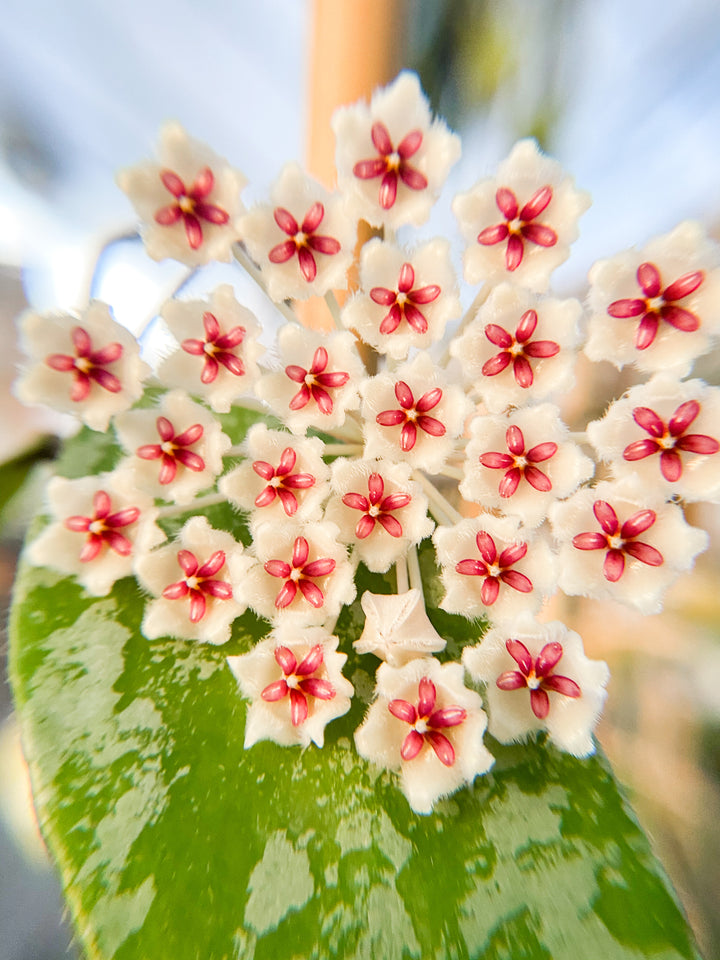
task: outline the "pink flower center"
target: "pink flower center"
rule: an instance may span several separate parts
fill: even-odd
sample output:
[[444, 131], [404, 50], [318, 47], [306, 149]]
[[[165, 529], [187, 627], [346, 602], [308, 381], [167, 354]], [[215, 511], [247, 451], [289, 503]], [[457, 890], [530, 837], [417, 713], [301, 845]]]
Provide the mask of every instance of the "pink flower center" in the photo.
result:
[[520, 210], [516, 194], [506, 186], [497, 190], [495, 199], [498, 207], [504, 218], [502, 222], [484, 229], [477, 235], [477, 240], [480, 244], [489, 246], [507, 241], [505, 256], [506, 269], [511, 272], [516, 270], [522, 262], [525, 252], [524, 244], [528, 242], [541, 247], [553, 247], [558, 239], [556, 232], [548, 226], [536, 222], [536, 218], [547, 208], [553, 197], [552, 187], [546, 185], [538, 190]]
[[333, 399], [328, 391], [342, 387], [348, 382], [350, 375], [346, 372], [332, 372], [327, 370], [329, 359], [327, 350], [323, 347], [318, 347], [315, 351], [311, 367], [306, 369], [298, 365], [289, 365], [285, 367], [285, 372], [289, 379], [302, 385], [298, 391], [289, 402], [289, 409], [298, 410], [303, 408], [312, 400], [316, 403], [321, 413], [328, 415], [332, 413], [333, 407]]
[[315, 484], [315, 479], [311, 473], [293, 473], [297, 458], [296, 453], [290, 446], [283, 450], [277, 469], [265, 461], [255, 461], [252, 465], [254, 472], [268, 483], [255, 499], [255, 506], [261, 508], [269, 505], [279, 498], [288, 517], [294, 515], [298, 508], [298, 500], [295, 492], [310, 488]]
[[385, 335], [395, 332], [404, 318], [408, 324], [417, 334], [425, 334], [428, 329], [428, 322], [423, 313], [418, 309], [417, 304], [427, 304], [436, 300], [442, 291], [438, 285], [427, 285], [413, 290], [415, 273], [411, 263], [404, 263], [400, 272], [397, 291], [382, 287], [375, 287], [370, 290], [370, 297], [376, 304], [390, 308], [380, 325], [379, 332]]
[[484, 363], [481, 373], [485, 376], [496, 376], [506, 369], [512, 362], [513, 372], [517, 385], [527, 389], [534, 383], [534, 374], [530, 360], [550, 358], [558, 354], [561, 347], [553, 340], [530, 340], [538, 324], [538, 316], [536, 310], [530, 309], [522, 315], [514, 336], [501, 326], [494, 324], [486, 324], [484, 332], [490, 342], [501, 348], [500, 352]]
[[516, 543], [507, 547], [498, 555], [496, 545], [491, 535], [484, 531], [479, 531], [476, 536], [476, 544], [482, 559], [465, 559], [458, 562], [455, 568], [457, 573], [468, 576], [477, 576], [483, 578], [481, 597], [483, 604], [487, 606], [494, 604], [498, 597], [501, 582], [521, 593], [530, 593], [533, 589], [533, 583], [527, 576], [511, 568], [520, 560], [526, 556], [528, 548], [526, 543]]
[[205, 167], [200, 172], [191, 186], [187, 188], [181, 178], [174, 172], [166, 169], [161, 171], [160, 178], [164, 186], [174, 198], [173, 202], [157, 210], [154, 216], [155, 221], [162, 226], [171, 226], [183, 220], [188, 243], [192, 250], [199, 249], [203, 242], [203, 229], [201, 220], [213, 225], [221, 226], [229, 222], [229, 214], [222, 208], [207, 201], [215, 185], [215, 178], [210, 168]]
[[687, 430], [699, 414], [701, 407], [697, 401], [691, 400], [679, 405], [666, 425], [656, 412], [646, 407], [638, 407], [633, 410], [633, 418], [638, 425], [649, 434], [649, 437], [631, 443], [623, 450], [623, 456], [626, 461], [636, 461], [660, 453], [660, 467], [663, 477], [669, 482], [676, 482], [682, 475], [682, 463], [681, 452], [699, 455], [711, 455], [718, 452], [720, 444], [715, 438], [702, 434], [686, 434]]
[[358, 179], [367, 180], [381, 177], [378, 201], [382, 209], [387, 210], [391, 209], [396, 201], [398, 189], [398, 179], [410, 189], [417, 191], [425, 189], [428, 185], [427, 178], [407, 161], [419, 151], [423, 141], [423, 134], [419, 129], [408, 133], [394, 149], [388, 128], [381, 122], [375, 122], [371, 129], [371, 139], [378, 153], [377, 157], [357, 162], [352, 169], [354, 174]]
[[245, 368], [241, 358], [232, 351], [242, 343], [246, 334], [246, 329], [241, 326], [235, 326], [226, 333], [222, 333], [220, 325], [214, 314], [208, 311], [203, 314], [204, 339], [185, 339], [181, 345], [183, 350], [189, 354], [204, 357], [204, 363], [201, 375], [201, 382], [205, 384], [215, 382], [221, 365], [234, 376], [241, 376], [245, 374]]
[[410, 494], [397, 492], [384, 496], [384, 479], [377, 473], [372, 473], [368, 479], [368, 497], [358, 493], [348, 493], [343, 496], [342, 501], [348, 507], [361, 511], [363, 515], [357, 523], [355, 534], [358, 539], [365, 539], [371, 534], [377, 521], [388, 534], [399, 539], [403, 533], [401, 523], [393, 516], [393, 512], [408, 505], [412, 499]]
[[400, 409], [386, 410], [377, 415], [376, 422], [382, 426], [401, 426], [400, 437], [400, 447], [405, 452], [412, 450], [416, 444], [418, 427], [430, 436], [439, 437], [446, 433], [446, 426], [439, 420], [427, 415], [427, 411], [435, 408], [441, 401], [443, 391], [439, 388], [435, 388], [423, 394], [417, 402], [409, 385], [399, 380], [394, 387], [396, 397], [400, 405]]
[[191, 551], [183, 549], [178, 552], [178, 562], [185, 575], [181, 580], [166, 587], [161, 594], [164, 598], [172, 600], [190, 598], [189, 618], [192, 623], [200, 623], [207, 611], [207, 599], [223, 600], [232, 599], [233, 594], [231, 584], [214, 578], [225, 566], [226, 556], [223, 550], [215, 551], [202, 566]]
[[70, 396], [75, 403], [86, 400], [90, 393], [92, 382], [96, 383], [101, 387], [111, 393], [119, 393], [122, 388], [121, 380], [106, 368], [122, 358], [123, 348], [119, 342], [112, 343], [98, 350], [93, 349], [91, 337], [84, 328], [77, 326], [71, 332], [71, 338], [76, 355], [60, 354], [51, 354], [46, 359], [47, 365], [58, 372], [72, 372], [73, 380]]
[[104, 491], [100, 490], [93, 495], [93, 516], [70, 516], [65, 521], [65, 526], [68, 530], [88, 534], [79, 556], [82, 562], [93, 561], [99, 554], [105, 545], [121, 556], [127, 556], [131, 553], [132, 542], [118, 530], [134, 523], [141, 514], [138, 507], [127, 507], [113, 513], [110, 496]]
[[451, 767], [455, 761], [455, 750], [451, 741], [442, 731], [458, 726], [464, 722], [468, 712], [455, 704], [436, 709], [437, 694], [435, 685], [429, 678], [423, 677], [418, 683], [418, 700], [416, 706], [405, 699], [395, 699], [388, 704], [388, 710], [394, 717], [409, 724], [412, 728], [404, 739], [401, 749], [401, 756], [404, 761], [409, 761], [418, 756], [426, 742], [431, 746], [439, 760], [446, 766]]
[[549, 477], [534, 465], [538, 463], [548, 461], [556, 454], [558, 447], [556, 443], [549, 441], [535, 445], [526, 452], [524, 436], [520, 428], [512, 424], [506, 431], [506, 442], [509, 453], [495, 452], [488, 452], [481, 455], [479, 459], [483, 466], [493, 469], [502, 469], [506, 471], [499, 485], [500, 497], [509, 498], [515, 493], [523, 477], [535, 489], [543, 493], [552, 490], [552, 483]]
[[267, 702], [276, 702], [289, 697], [292, 726], [300, 726], [307, 718], [314, 699], [325, 700], [333, 699], [336, 695], [335, 687], [323, 676], [317, 676], [318, 672], [324, 673], [324, 658], [322, 646], [318, 644], [312, 648], [299, 664], [295, 656], [289, 648], [284, 646], [277, 647], [274, 654], [276, 660], [283, 672], [283, 677], [267, 685], [261, 693], [261, 698]]
[[640, 535], [652, 527], [656, 520], [656, 513], [652, 510], [646, 509], [638, 511], [621, 525], [614, 509], [609, 503], [599, 500], [594, 503], [593, 512], [601, 527], [603, 532], [586, 532], [576, 535], [572, 542], [574, 547], [581, 550], [606, 550], [603, 567], [604, 576], [610, 582], [618, 582], [625, 571], [625, 556], [627, 555], [649, 566], [660, 566], [664, 561], [662, 554], [655, 547], [636, 539]]
[[176, 435], [173, 424], [165, 416], [159, 416], [156, 421], [157, 430], [162, 442], [158, 444], [149, 444], [141, 446], [136, 450], [136, 456], [146, 460], [161, 459], [159, 481], [163, 486], [171, 483], [176, 477], [179, 464], [199, 473], [205, 469], [205, 462], [201, 456], [189, 449], [202, 438], [205, 429], [199, 424], [194, 424], [181, 433]]
[[663, 289], [660, 272], [654, 263], [644, 262], [637, 268], [637, 281], [643, 294], [642, 298], [627, 298], [612, 302], [607, 309], [608, 314], [616, 318], [641, 318], [635, 335], [635, 345], [638, 350], [648, 349], [655, 340], [662, 320], [681, 332], [695, 332], [700, 326], [700, 320], [696, 314], [677, 303], [696, 291], [704, 281], [704, 271], [695, 271], [683, 275]]
[[534, 715], [539, 719], [546, 719], [551, 705], [548, 691], [559, 693], [566, 697], [577, 698], [581, 696], [581, 689], [577, 683], [568, 677], [557, 675], [552, 672], [563, 656], [563, 646], [558, 642], [552, 642], [545, 645], [534, 660], [526, 646], [520, 641], [509, 639], [506, 643], [506, 649], [520, 669], [506, 671], [497, 678], [496, 684], [499, 689], [507, 691], [529, 688], [531, 705]]
[[297, 537], [294, 542], [291, 563], [277, 559], [268, 560], [263, 566], [267, 573], [285, 581], [275, 600], [275, 606], [279, 609], [284, 609], [290, 606], [299, 594], [315, 608], [323, 607], [325, 598], [323, 591], [314, 581], [329, 575], [334, 571], [337, 562], [329, 557], [309, 561], [309, 543], [304, 537]]
[[284, 208], [279, 207], [274, 210], [274, 219], [278, 226], [289, 238], [271, 249], [267, 258], [273, 263], [285, 263], [297, 254], [299, 267], [306, 282], [311, 283], [317, 276], [317, 263], [314, 254], [331, 255], [337, 254], [341, 248], [340, 242], [329, 236], [320, 235], [316, 232], [324, 217], [324, 205], [317, 201], [309, 208], [300, 226], [292, 214]]

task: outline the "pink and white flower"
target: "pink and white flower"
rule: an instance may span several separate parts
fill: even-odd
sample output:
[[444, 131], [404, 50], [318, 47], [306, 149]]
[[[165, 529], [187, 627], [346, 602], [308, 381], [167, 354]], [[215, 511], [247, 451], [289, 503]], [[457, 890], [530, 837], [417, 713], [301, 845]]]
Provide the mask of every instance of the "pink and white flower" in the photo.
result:
[[374, 572], [386, 572], [394, 562], [406, 555], [408, 548], [431, 534], [435, 526], [427, 514], [428, 502], [417, 483], [410, 480], [411, 470], [409, 464], [375, 460], [359, 460], [339, 459], [332, 464], [332, 494], [326, 508], [325, 518], [338, 525], [340, 541], [353, 546], [353, 554]]
[[147, 605], [142, 624], [142, 633], [150, 640], [166, 637], [194, 640], [215, 645], [224, 644], [230, 637], [232, 622], [245, 611], [246, 605], [240, 598], [243, 579], [254, 561], [244, 553], [243, 548], [229, 533], [212, 528], [205, 517], [195, 516], [186, 522], [174, 542], [153, 552], [140, 555], [136, 563], [136, 573], [140, 584], [156, 598]]
[[426, 221], [452, 166], [460, 157], [461, 147], [459, 138], [450, 132], [442, 120], [433, 118], [416, 74], [404, 71], [391, 84], [375, 92], [369, 105], [363, 101], [337, 110], [331, 120], [336, 139], [336, 163], [339, 185], [352, 201], [352, 212], [356, 219], [364, 219], [374, 226], [394, 229], [405, 224], [420, 225]]
[[487, 685], [484, 693], [489, 715], [489, 732], [503, 744], [525, 739], [537, 731], [547, 730], [551, 742], [560, 749], [580, 757], [588, 756], [596, 750], [592, 735], [605, 701], [609, 672], [606, 662], [587, 659], [580, 636], [560, 622], [541, 624], [528, 620], [511, 629], [491, 629], [478, 646], [464, 648], [463, 661], [473, 681]]
[[181, 391], [172, 391], [164, 395], [157, 407], [130, 411], [117, 418], [115, 424], [119, 442], [130, 455], [121, 462], [118, 469], [129, 474], [138, 488], [156, 497], [182, 504], [190, 503], [199, 492], [212, 486], [223, 468], [223, 456], [232, 444], [230, 438], [223, 433], [219, 422], [206, 408], [195, 403]]
[[231, 286], [225, 283], [215, 290], [208, 301], [181, 301], [173, 299], [166, 302], [161, 309], [161, 317], [178, 345], [159, 366], [158, 379], [167, 386], [183, 389], [195, 396], [200, 396], [218, 413], [229, 413], [232, 402], [251, 391], [260, 373], [257, 362], [265, 349], [257, 341], [261, 329], [254, 315], [236, 300]]
[[554, 505], [549, 514], [555, 536], [561, 542], [559, 587], [567, 594], [618, 600], [648, 614], [661, 612], [664, 592], [680, 574], [692, 568], [695, 557], [707, 547], [709, 537], [705, 531], [688, 525], [679, 506], [663, 502], [657, 493], [649, 492], [637, 477], [627, 477], [622, 480], [598, 483], [596, 487], [579, 491], [568, 500]]
[[499, 166], [496, 178], [479, 181], [470, 191], [456, 196], [452, 206], [467, 246], [463, 259], [465, 279], [472, 284], [484, 282], [492, 284], [509, 279], [537, 292], [546, 291], [551, 272], [569, 257], [571, 243], [578, 238], [578, 219], [590, 206], [590, 195], [575, 188], [574, 182], [557, 161], [542, 154], [534, 140], [526, 139], [516, 144], [507, 158]]
[[132, 574], [135, 555], [150, 549], [165, 539], [165, 534], [155, 523], [158, 513], [150, 496], [119, 480], [116, 474], [103, 474], [72, 480], [53, 476], [46, 488], [47, 507], [53, 520], [28, 547], [27, 556], [31, 563], [74, 576], [90, 595], [105, 596], [116, 581]]
[[442, 337], [447, 323], [462, 313], [455, 273], [450, 258], [450, 246], [445, 239], [438, 238], [414, 251], [407, 251], [377, 239], [371, 240], [363, 247], [360, 262], [360, 291], [348, 301], [341, 315], [343, 324], [380, 352], [398, 360], [405, 360], [411, 348], [425, 349]]
[[682, 223], [671, 232], [653, 239], [641, 250], [629, 250], [607, 260], [598, 261], [589, 272], [590, 285], [588, 303], [591, 314], [585, 354], [593, 361], [608, 360], [619, 368], [632, 362], [642, 371], [671, 371], [679, 377], [687, 373], [694, 359], [707, 351], [720, 332], [720, 248], [708, 238], [700, 224], [688, 221]]
[[495, 760], [482, 742], [487, 720], [479, 695], [465, 687], [463, 667], [457, 663], [442, 664], [429, 656], [412, 660], [399, 669], [383, 662], [377, 672], [376, 699], [371, 706], [363, 724], [355, 731], [355, 744], [360, 755], [375, 765], [399, 772], [401, 789], [415, 813], [428, 814], [438, 800], [453, 793], [490, 769]]
[[494, 289], [466, 330], [451, 342], [450, 352], [460, 363], [466, 380], [473, 385], [491, 413], [500, 413], [509, 405], [523, 406], [569, 390], [574, 384], [575, 350], [580, 340], [579, 325], [582, 315], [582, 305], [574, 299], [539, 298], [530, 292], [508, 283], [503, 283]]
[[429, 620], [421, 591], [414, 588], [399, 594], [376, 594], [366, 591], [361, 598], [361, 606], [366, 618], [361, 636], [352, 645], [359, 654], [372, 654], [394, 667], [400, 667], [411, 660], [444, 650], [446, 643], [445, 639], [439, 635]]
[[594, 465], [568, 437], [568, 430], [560, 417], [560, 409], [550, 404], [541, 404], [513, 410], [498, 416], [477, 416], [470, 424], [471, 439], [467, 445], [464, 467], [465, 478], [459, 485], [460, 494], [466, 499], [520, 518], [526, 527], [536, 527], [544, 520], [551, 504], [570, 495], [583, 482], [592, 476]]
[[244, 744], [246, 749], [263, 740], [271, 740], [283, 746], [301, 745], [304, 749], [312, 742], [323, 748], [326, 725], [349, 710], [354, 687], [341, 673], [347, 654], [337, 652], [338, 638], [317, 627], [293, 627], [281, 625], [247, 654], [227, 657], [228, 664], [238, 682], [242, 695], [251, 701], [247, 713]]
[[129, 332], [114, 320], [107, 305], [99, 301], [93, 301], [79, 317], [68, 314], [38, 314], [29, 310], [19, 316], [18, 325], [21, 347], [29, 362], [14, 385], [15, 395], [25, 404], [44, 404], [59, 412], [73, 414], [94, 430], [105, 431], [112, 416], [130, 408], [143, 394], [142, 380], [149, 374], [149, 368], [140, 358], [138, 344]]
[[146, 161], [134, 167], [122, 170], [117, 176], [117, 184], [128, 196], [142, 222], [141, 230], [147, 253], [153, 260], [161, 260], [169, 257], [192, 266], [231, 259], [232, 244], [239, 239], [238, 218], [243, 209], [239, 196], [246, 183], [245, 177], [203, 143], [190, 137], [178, 123], [168, 123], [161, 129], [156, 161]]

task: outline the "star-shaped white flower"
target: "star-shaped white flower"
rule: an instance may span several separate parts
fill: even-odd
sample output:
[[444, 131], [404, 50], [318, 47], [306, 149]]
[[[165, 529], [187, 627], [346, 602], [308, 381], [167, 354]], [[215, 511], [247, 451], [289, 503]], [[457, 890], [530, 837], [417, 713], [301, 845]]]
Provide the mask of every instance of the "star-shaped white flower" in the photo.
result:
[[352, 645], [359, 654], [373, 654], [394, 667], [401, 667], [410, 660], [444, 650], [446, 643], [445, 639], [439, 635], [428, 619], [421, 590], [411, 589], [401, 594], [376, 594], [366, 591], [361, 598], [361, 605], [366, 618], [362, 634]]
[[487, 720], [479, 695], [464, 686], [462, 665], [455, 663], [442, 664], [429, 656], [412, 660], [399, 669], [383, 662], [377, 672], [377, 697], [371, 706], [364, 722], [355, 732], [355, 744], [360, 755], [378, 766], [399, 772], [400, 786], [415, 813], [428, 814], [439, 799], [453, 793], [490, 769], [495, 760], [482, 742]]
[[594, 465], [568, 437], [568, 429], [561, 420], [559, 409], [550, 403], [511, 410], [502, 416], [476, 416], [470, 424], [471, 439], [467, 445], [464, 467], [465, 478], [459, 485], [460, 494], [466, 499], [520, 518], [526, 527], [536, 527], [544, 520], [552, 503], [573, 493], [581, 483], [593, 475]]
[[244, 744], [246, 749], [262, 740], [271, 740], [283, 746], [301, 745], [304, 749], [314, 742], [319, 748], [324, 745], [325, 725], [348, 712], [353, 691], [352, 684], [340, 673], [347, 659], [347, 654], [337, 652], [338, 638], [319, 627], [278, 626], [267, 638], [259, 643], [248, 654], [227, 657], [227, 662], [238, 682], [242, 695], [251, 701], [247, 713]]
[[219, 422], [206, 408], [195, 403], [181, 391], [171, 391], [163, 396], [157, 407], [129, 411], [116, 419], [115, 424], [119, 442], [130, 455], [121, 462], [118, 469], [128, 473], [138, 488], [157, 497], [181, 504], [188, 504], [201, 491], [213, 485], [223, 468], [222, 456], [231, 446], [231, 439], [223, 433]]
[[165, 540], [165, 534], [155, 523], [158, 513], [151, 498], [123, 481], [115, 474], [101, 474], [73, 480], [57, 477], [51, 478], [46, 489], [47, 506], [53, 520], [28, 547], [27, 556], [31, 563], [74, 576], [90, 595], [105, 596], [116, 581], [133, 573], [133, 562], [136, 555], [148, 550]]
[[260, 372], [256, 362], [265, 350], [257, 340], [261, 329], [254, 315], [236, 300], [231, 286], [225, 283], [215, 290], [208, 301], [183, 301], [172, 299], [166, 302], [161, 309], [161, 317], [178, 345], [158, 367], [158, 378], [164, 385], [183, 389], [195, 396], [201, 397], [218, 413], [229, 413], [232, 402], [249, 393]]
[[230, 261], [232, 244], [239, 239], [238, 218], [243, 209], [240, 194], [246, 183], [245, 177], [203, 143], [189, 136], [179, 124], [173, 122], [164, 125], [161, 131], [156, 161], [146, 161], [134, 167], [121, 170], [117, 176], [117, 184], [127, 195], [142, 221], [141, 230], [147, 253], [154, 260], [172, 258], [191, 266], [203, 265], [212, 261]]
[[576, 189], [572, 178], [566, 174], [559, 163], [540, 152], [534, 139], [525, 139], [516, 144], [507, 158], [499, 166], [496, 178], [481, 180], [469, 192], [455, 196], [453, 207], [462, 234], [468, 246], [463, 257], [465, 278], [471, 284], [486, 282], [493, 285], [508, 278], [536, 292], [546, 291], [551, 272], [569, 257], [571, 244], [578, 236], [578, 219], [590, 206], [590, 194]]
[[701, 224], [688, 221], [680, 224], [670, 233], [656, 237], [641, 250], [628, 250], [608, 260], [599, 261], [590, 269], [588, 303], [591, 315], [585, 353], [592, 361], [609, 360], [619, 368], [633, 362], [642, 371], [671, 371], [678, 377], [685, 375], [696, 358], [706, 352], [720, 334], [720, 247], [708, 238]]
[[627, 477], [622, 480], [598, 483], [594, 488], [580, 490], [567, 501], [556, 503], [551, 509], [549, 515], [555, 536], [561, 544], [559, 586], [566, 594], [618, 600], [648, 614], [661, 612], [663, 594], [680, 574], [692, 568], [696, 556], [707, 548], [709, 538], [705, 531], [688, 525], [679, 505], [663, 502], [662, 496], [648, 490], [637, 477]]
[[491, 629], [479, 645], [463, 649], [463, 661], [474, 682], [486, 684], [484, 695], [489, 715], [489, 732], [503, 744], [525, 739], [535, 731], [547, 730], [551, 742], [560, 749], [582, 758], [596, 751], [592, 733], [604, 705], [609, 672], [606, 662], [587, 659], [580, 636], [559, 622], [541, 624], [528, 620], [511, 629]]
[[284, 166], [280, 176], [271, 189], [271, 202], [251, 209], [240, 222], [243, 239], [251, 255], [260, 266], [270, 297], [277, 302], [287, 299], [303, 300], [315, 295], [323, 295], [333, 289], [345, 289], [347, 285], [346, 273], [352, 262], [356, 236], [356, 222], [349, 214], [346, 200], [337, 194], [331, 194], [316, 181], [305, 175], [297, 164], [289, 163]]
[[450, 132], [442, 120], [432, 118], [428, 102], [423, 94], [416, 74], [404, 71], [389, 85], [374, 92], [370, 105], [362, 101], [336, 110], [331, 123], [336, 137], [336, 164], [340, 188], [352, 199], [354, 215], [378, 227], [385, 226], [394, 229], [405, 224], [420, 225], [426, 221], [452, 166], [460, 158], [461, 146], [458, 136]]
[[94, 430], [105, 431], [112, 416], [131, 407], [143, 393], [142, 379], [149, 373], [149, 368], [140, 358], [138, 344], [129, 332], [114, 320], [107, 305], [99, 301], [93, 301], [78, 317], [67, 314], [38, 314], [29, 310], [20, 315], [18, 322], [20, 346], [29, 360], [14, 387], [16, 396], [25, 404], [44, 404], [57, 411], [73, 414]]
[[546, 399], [553, 395], [567, 392], [574, 384], [575, 349], [580, 340], [579, 323], [582, 317], [582, 305], [575, 299], [540, 298], [528, 291], [509, 283], [502, 283], [494, 289], [465, 331], [451, 342], [450, 352], [460, 363], [467, 382], [473, 385], [491, 413], [500, 413], [509, 405], [520, 406]]
[[197, 516], [187, 521], [174, 542], [155, 551], [141, 554], [136, 561], [136, 574], [140, 584], [156, 598], [147, 605], [142, 624], [142, 633], [150, 640], [166, 637], [194, 640], [215, 645], [224, 644], [230, 637], [232, 621], [245, 611], [246, 605], [240, 598], [240, 585], [254, 561], [244, 553], [243, 548], [229, 533], [212, 528], [205, 517]]
[[437, 238], [414, 251], [405, 250], [377, 239], [371, 240], [363, 247], [360, 262], [360, 291], [348, 301], [341, 315], [344, 326], [357, 332], [363, 341], [370, 344], [379, 352], [398, 360], [405, 360], [411, 348], [425, 349], [442, 337], [447, 323], [460, 316], [462, 309], [458, 294], [457, 280], [450, 258], [450, 248], [447, 239]]

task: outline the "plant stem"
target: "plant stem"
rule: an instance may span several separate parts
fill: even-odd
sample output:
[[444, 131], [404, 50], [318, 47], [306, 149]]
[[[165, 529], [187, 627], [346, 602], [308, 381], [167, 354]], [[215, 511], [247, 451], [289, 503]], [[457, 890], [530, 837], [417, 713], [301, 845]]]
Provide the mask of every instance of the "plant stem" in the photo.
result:
[[459, 522], [463, 519], [461, 515], [437, 489], [434, 484], [419, 471], [413, 471], [413, 478], [420, 484], [427, 495], [430, 502], [430, 510], [438, 521], [444, 525], [452, 525]]
[[195, 498], [190, 504], [176, 504], [158, 508], [158, 519], [165, 519], [187, 513], [191, 513], [209, 506], [211, 506], [227, 502], [227, 497], [219, 492], [202, 497]]

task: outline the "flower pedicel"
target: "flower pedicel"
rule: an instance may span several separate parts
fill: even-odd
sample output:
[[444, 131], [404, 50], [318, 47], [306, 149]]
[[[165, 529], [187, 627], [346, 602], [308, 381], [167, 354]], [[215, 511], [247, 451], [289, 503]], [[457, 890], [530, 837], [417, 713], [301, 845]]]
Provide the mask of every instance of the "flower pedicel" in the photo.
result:
[[[339, 189], [331, 194], [292, 164], [281, 170], [268, 203], [242, 212], [243, 176], [176, 125], [163, 128], [159, 160], [123, 172], [119, 179], [143, 221], [142, 235], [151, 258], [173, 257], [192, 267], [235, 255], [289, 319], [292, 300], [324, 296], [338, 330], [325, 336], [291, 319], [280, 329], [275, 357], [263, 359], [259, 323], [224, 284], [204, 300], [169, 300], [160, 311], [174, 345], [156, 370], [163, 396], [135, 408], [149, 375], [129, 334], [96, 302], [77, 318], [26, 313], [19, 321], [27, 362], [16, 389], [21, 399], [71, 411], [95, 431], [112, 427], [126, 456], [112, 473], [70, 481], [57, 477], [48, 486], [49, 523], [27, 550], [30, 561], [75, 576], [91, 595], [105, 595], [117, 579], [133, 573], [149, 597], [142, 626], [146, 637], [224, 644], [247, 607], [268, 623], [266, 637], [247, 653], [227, 658], [242, 697], [248, 700], [245, 748], [268, 738], [284, 746], [317, 749], [360, 692], [342, 672], [348, 656], [333, 632], [337, 616], [355, 600], [358, 563], [383, 576], [390, 593], [363, 593], [355, 653], [382, 660], [366, 718], [355, 731], [356, 750], [372, 765], [391, 771], [414, 811], [422, 814], [490, 769], [494, 760], [483, 739], [486, 728], [500, 742], [532, 739], [541, 730], [558, 749], [583, 757], [594, 751], [593, 730], [605, 698], [608, 667], [585, 656], [580, 637], [562, 624], [534, 621], [543, 601], [555, 591], [616, 599], [652, 613], [660, 609], [664, 590], [708, 544], [705, 532], [686, 525], [678, 499], [717, 501], [720, 491], [717, 389], [681, 378], [718, 335], [718, 250], [694, 223], [591, 270], [589, 358], [634, 364], [657, 375], [611, 405], [605, 418], [588, 426], [588, 436], [611, 478], [593, 486], [593, 463], [570, 436], [552, 399], [572, 387], [575, 351], [582, 345], [583, 306], [546, 294], [552, 271], [567, 258], [589, 199], [531, 140], [519, 142], [492, 179], [478, 181], [452, 204], [465, 242], [464, 280], [484, 287], [451, 336], [442, 362], [435, 346], [463, 312], [447, 239], [435, 238], [421, 246], [398, 246], [392, 230], [425, 222], [459, 153], [460, 140], [432, 116], [416, 76], [405, 72], [365, 104], [342, 108], [334, 115]], [[426, 616], [422, 570], [434, 550], [446, 612], [489, 621], [491, 629], [455, 662], [441, 662], [446, 642]], [[256, 423], [235, 447], [215, 415], [259, 405], [281, 424]], [[359, 286], [340, 309], [332, 291], [346, 288], [360, 217], [385, 231], [359, 252]], [[240, 514], [214, 530], [201, 511], [227, 502]], [[181, 530], [169, 544], [155, 520], [180, 517]]]

